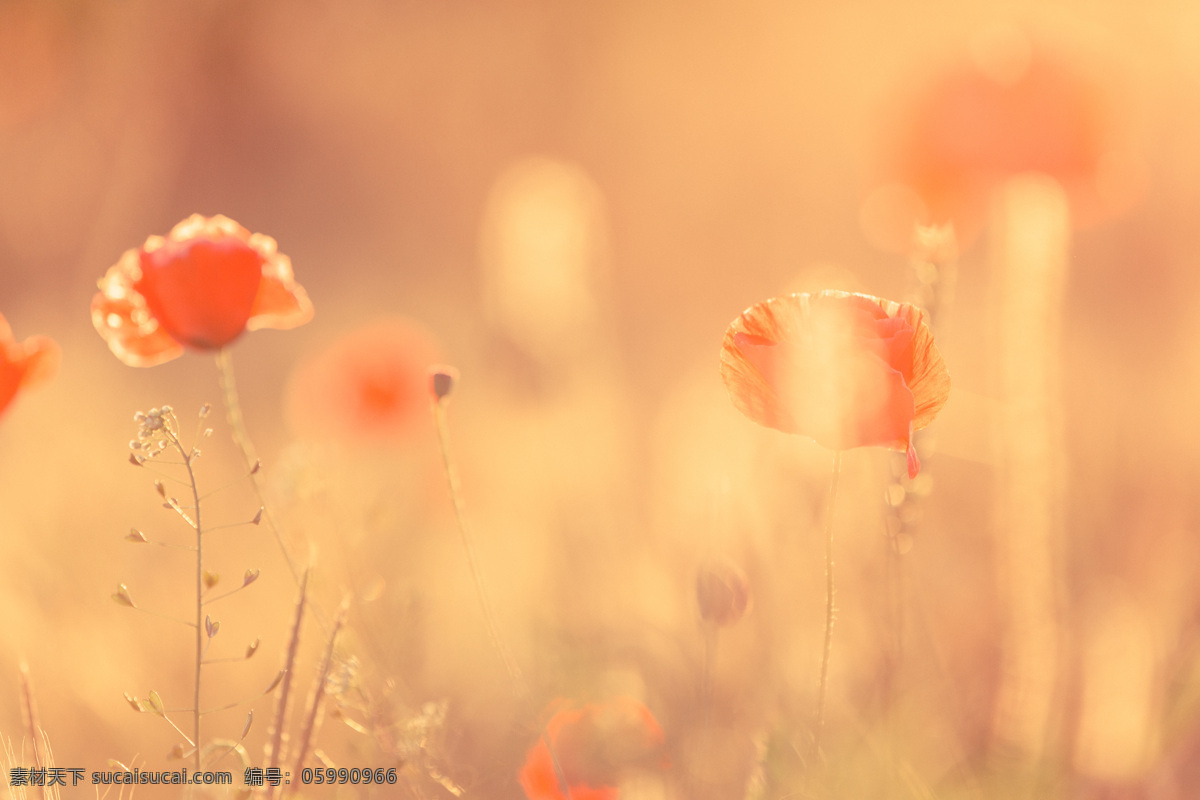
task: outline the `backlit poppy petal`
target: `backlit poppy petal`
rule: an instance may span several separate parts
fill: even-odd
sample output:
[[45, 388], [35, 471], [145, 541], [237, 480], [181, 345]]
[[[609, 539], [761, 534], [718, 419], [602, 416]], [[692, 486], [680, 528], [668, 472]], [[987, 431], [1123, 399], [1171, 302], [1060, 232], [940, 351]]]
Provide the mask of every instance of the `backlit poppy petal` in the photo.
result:
[[14, 341], [8, 322], [0, 314], [0, 416], [4, 413], [20, 391], [45, 383], [56, 373], [61, 356], [60, 349], [54, 341], [44, 336], [33, 336], [21, 342]]
[[921, 311], [915, 307], [864, 295], [827, 291], [813, 295], [799, 294], [770, 299], [745, 310], [727, 329], [721, 352], [721, 373], [735, 407], [760, 424], [786, 432], [805, 435], [834, 450], [875, 445], [908, 452], [910, 474], [919, 470], [911, 434], [929, 423], [948, 399], [949, 376]]
[[248, 243], [264, 257], [262, 276], [247, 326], [251, 331], [265, 328], [280, 329], [290, 329], [306, 323], [313, 317], [313, 308], [305, 290], [294, 281], [290, 258], [277, 252], [277, 243], [270, 237], [260, 234], [253, 234]]
[[183, 346], [166, 332], [148, 310], [144, 297], [132, 287], [141, 276], [138, 250], [128, 250], [99, 282], [100, 291], [92, 300], [91, 313], [94, 326], [120, 360], [129, 365], [148, 367], [176, 358], [183, 353]]
[[235, 341], [246, 329], [294, 327], [310, 320], [313, 310], [303, 289], [294, 283], [289, 260], [279, 252], [272, 238], [250, 232], [227, 217], [194, 215], [176, 225], [166, 237], [150, 236], [140, 249], [127, 251], [99, 283], [100, 291], [92, 301], [93, 324], [121, 361], [133, 366], [152, 366], [179, 356], [185, 348], [216, 351]]

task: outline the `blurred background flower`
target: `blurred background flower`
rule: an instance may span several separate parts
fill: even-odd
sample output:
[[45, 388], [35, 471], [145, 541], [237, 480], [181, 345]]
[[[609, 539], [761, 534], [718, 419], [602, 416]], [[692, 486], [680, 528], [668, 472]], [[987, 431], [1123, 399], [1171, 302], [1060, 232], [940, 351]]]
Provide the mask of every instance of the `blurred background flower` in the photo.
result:
[[49, 381], [57, 370], [61, 356], [58, 346], [54, 341], [44, 336], [31, 337], [19, 342], [15, 340], [5, 318], [0, 314], [0, 416], [7, 409], [21, 391]]
[[667, 764], [662, 752], [664, 741], [663, 731], [651, 712], [641, 703], [628, 696], [610, 700], [579, 705], [563, 699], [555, 701], [556, 710], [546, 723], [544, 732], [530, 749], [520, 773], [520, 780], [528, 800], [617, 800], [621, 796], [620, 787], [632, 772], [663, 768]]
[[309, 439], [333, 439], [353, 444], [381, 446], [400, 442], [418, 426], [430, 424], [430, 403], [429, 370], [440, 358], [440, 351], [432, 333], [414, 320], [395, 318], [374, 322], [352, 330], [336, 338], [324, 349], [302, 361], [290, 379], [286, 391], [286, 407], [291, 426], [299, 437]]

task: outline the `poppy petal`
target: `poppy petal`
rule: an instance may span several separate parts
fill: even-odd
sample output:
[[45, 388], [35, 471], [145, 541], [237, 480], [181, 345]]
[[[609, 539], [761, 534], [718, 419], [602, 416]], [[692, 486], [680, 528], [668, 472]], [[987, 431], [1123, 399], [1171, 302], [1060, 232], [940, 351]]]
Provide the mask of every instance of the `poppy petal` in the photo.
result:
[[154, 250], [145, 246], [139, 256], [143, 277], [133, 285], [144, 298], [150, 311], [167, 333], [182, 344], [199, 349], [218, 349], [230, 343], [245, 330], [261, 280], [262, 256], [239, 239], [226, 235], [187, 241], [168, 240]]
[[23, 352], [24, 366], [24, 373], [21, 384], [23, 388], [33, 388], [49, 382], [57, 372], [61, 361], [61, 349], [55, 341], [45, 336], [32, 336], [21, 343], [20, 347]]
[[913, 430], [920, 430], [929, 425], [948, 401], [951, 384], [950, 375], [943, 359], [935, 344], [933, 333], [925, 320], [925, 312], [910, 304], [893, 304], [896, 308], [896, 316], [905, 318], [913, 329], [911, 377], [906, 376], [908, 385], [913, 394], [915, 405]]
[[91, 313], [94, 326], [116, 356], [126, 365], [144, 367], [153, 366], [174, 359], [183, 353], [183, 346], [162, 328], [146, 307], [145, 299], [132, 286], [141, 277], [138, 250], [128, 250], [99, 282], [100, 291], [92, 300]]
[[[877, 445], [909, 452], [912, 431], [927, 426], [947, 400], [950, 378], [920, 309], [866, 295], [827, 291], [813, 295], [798, 294], [766, 300], [746, 310], [728, 327], [721, 351], [721, 374], [734, 405], [754, 422], [786, 432], [806, 435], [833, 449]], [[913, 451], [909, 466], [920, 468]]]
[[248, 330], [268, 329], [290, 329], [306, 323], [313, 317], [313, 307], [304, 289], [295, 283], [290, 260], [287, 256], [279, 253], [274, 239], [261, 234], [255, 234], [249, 238], [249, 244], [264, 257], [260, 282], [247, 325]]
[[13, 339], [11, 329], [4, 317], [0, 314], [0, 415], [10, 405], [20, 391], [42, 384], [49, 380], [57, 370], [62, 355], [57, 343], [45, 336], [35, 336], [18, 343]]

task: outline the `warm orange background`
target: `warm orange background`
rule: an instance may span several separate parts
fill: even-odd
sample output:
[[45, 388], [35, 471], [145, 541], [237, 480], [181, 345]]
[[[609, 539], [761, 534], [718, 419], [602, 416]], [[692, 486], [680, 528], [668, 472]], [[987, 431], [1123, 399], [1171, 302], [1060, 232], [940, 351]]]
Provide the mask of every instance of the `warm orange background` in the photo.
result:
[[[537, 728], [514, 704], [479, 620], [427, 418], [399, 449], [307, 445], [287, 426], [283, 389], [295, 364], [361, 323], [403, 314], [426, 325], [464, 376], [450, 408], [454, 446], [498, 613], [532, 685], [534, 709], [558, 695], [638, 694], [666, 730], [675, 774], [628, 796], [700, 797], [697, 691], [704, 649], [691, 594], [696, 564], [714, 550], [743, 564], [756, 601], [749, 617], [720, 641], [713, 702], [726, 754], [713, 796], [730, 798], [778, 731], [803, 731], [813, 702], [823, 610], [820, 532], [829, 454], [744, 421], [723, 397], [716, 356], [726, 325], [745, 306], [788, 290], [831, 287], [901, 298], [912, 288], [907, 254], [884, 248], [862, 217], [908, 97], [991, 24], [1021, 22], [1062, 43], [1110, 94], [1131, 172], [1128, 208], [1075, 233], [1063, 319], [1063, 420], [1068, 470], [1061, 582], [1072, 649], [1052, 768], [1055, 797], [1186, 797], [1199, 734], [1196, 583], [1200, 370], [1200, 15], [1186, 3], [1068, 2], [1054, 4], [679, 2], [201, 2], [0, 0], [0, 308], [19, 337], [46, 333], [63, 346], [56, 382], [21, 397], [0, 422], [0, 676], [0, 733], [21, 748], [18, 663], [28, 661], [57, 763], [100, 770], [108, 757], [160, 767], [175, 738], [162, 721], [132, 713], [120, 694], [160, 690], [170, 706], [188, 704], [189, 633], [108, 600], [121, 581], [144, 604], [186, 615], [190, 587], [184, 557], [122, 542], [130, 526], [179, 534], [144, 476], [126, 464], [133, 412], [170, 402], [189, 428], [199, 404], [220, 401], [212, 358], [196, 354], [144, 371], [113, 359], [87, 317], [96, 280], [122, 253], [194, 212], [227, 215], [278, 240], [316, 306], [316, 319], [296, 331], [250, 333], [234, 350], [248, 420], [292, 533], [315, 543], [320, 601], [331, 610], [347, 591], [355, 600], [346, 650], [395, 726], [427, 701], [449, 701], [446, 728], [429, 743], [439, 769], [474, 797], [519, 798], [515, 774]], [[923, 527], [905, 558], [909, 648], [894, 716], [879, 712], [891, 619], [879, 587], [887, 558], [878, 504], [887, 458], [867, 449], [847, 454], [838, 519], [841, 576], [827, 737], [832, 759], [864, 786], [892, 785], [877, 757], [888, 719], [906, 733], [913, 780], [947, 798], [1006, 791], [1005, 770], [987, 757], [1003, 615], [993, 571], [989, 261], [986, 235], [963, 250], [954, 304], [938, 330], [956, 393], [932, 430], [939, 438]], [[531, 301], [532, 340], [490, 295], [489, 211], [502, 176], [528, 158], [550, 158], [580, 182], [565, 190], [585, 234], [590, 289], [560, 302], [586, 302], [587, 340], [539, 352], [566, 324]], [[253, 565], [264, 575], [244, 596], [223, 601], [221, 643], [235, 652], [256, 635], [264, 642], [254, 661], [206, 671], [215, 706], [267, 684], [281, 660], [295, 587], [264, 530], [214, 532], [214, 561], [228, 582]], [[328, 719], [322, 745], [339, 764], [388, 767], [387, 748]], [[214, 487], [238, 476], [238, 460], [218, 410], [201, 477]], [[214, 519], [250, 517], [257, 504], [243, 485], [214, 499]], [[248, 750], [258, 760], [272, 705], [259, 700]], [[310, 631], [299, 694], [306, 697], [320, 643]], [[207, 722], [214, 735], [236, 735], [244, 718], [237, 712]], [[1113, 767], [1104, 748], [1135, 754]], [[1087, 706], [1091, 696], [1118, 696], [1113, 706]], [[782, 777], [770, 797], [798, 788]], [[1093, 680], [1089, 659], [1110, 669]]]

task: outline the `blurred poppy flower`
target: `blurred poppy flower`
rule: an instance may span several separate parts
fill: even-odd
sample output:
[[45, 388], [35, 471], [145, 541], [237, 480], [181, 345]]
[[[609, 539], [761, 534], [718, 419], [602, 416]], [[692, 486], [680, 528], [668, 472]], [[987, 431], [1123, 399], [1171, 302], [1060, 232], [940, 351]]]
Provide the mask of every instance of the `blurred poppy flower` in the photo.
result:
[[767, 300], [744, 311], [727, 329], [721, 351], [721, 373], [734, 405], [754, 422], [786, 432], [805, 435], [834, 450], [875, 445], [907, 452], [909, 476], [916, 476], [920, 466], [913, 444], [913, 432], [929, 424], [947, 400], [951, 381], [920, 308], [870, 296], [825, 290], [816, 294], [795, 294]]
[[1004, 26], [982, 33], [973, 44], [972, 55], [942, 73], [893, 125], [893, 173], [920, 197], [933, 223], [953, 222], [961, 237], [969, 239], [985, 218], [992, 189], [1011, 176], [1032, 171], [1058, 180], [1072, 199], [1076, 217], [1084, 220], [1109, 214], [1130, 202], [1138, 167], [1120, 156], [1119, 136], [1105, 87], [1063, 54], [1017, 26]]
[[376, 322], [347, 333], [298, 367], [291, 379], [286, 393], [287, 412], [293, 428], [302, 435], [365, 442], [396, 441], [408, 435], [416, 424], [428, 422], [431, 385], [430, 368], [439, 361], [439, 348], [433, 335], [422, 326], [410, 320], [397, 318]]
[[100, 292], [93, 298], [91, 310], [94, 325], [116, 356], [130, 366], [152, 366], [178, 357], [186, 347], [198, 350], [219, 350], [234, 341], [243, 331], [264, 328], [289, 329], [311, 320], [313, 309], [304, 289], [295, 283], [289, 259], [278, 252], [275, 240], [262, 234], [252, 234], [228, 217], [194, 215], [176, 225], [166, 237], [150, 236], [140, 249], [127, 251], [99, 282]]
[[35, 336], [18, 343], [14, 338], [6, 319], [0, 314], [0, 414], [1, 416], [20, 391], [48, 381], [56, 372], [60, 359], [60, 349], [54, 341], [44, 336]]
[[[565, 700], [556, 701], [551, 707], [557, 709], [546, 725], [543, 734], [529, 751], [519, 777], [528, 800], [618, 800], [620, 783], [624, 774], [632, 770], [666, 766], [662, 753], [664, 735], [653, 715], [643, 704], [631, 698], [623, 697], [609, 701], [576, 706]], [[563, 793], [563, 780], [570, 796]]]

